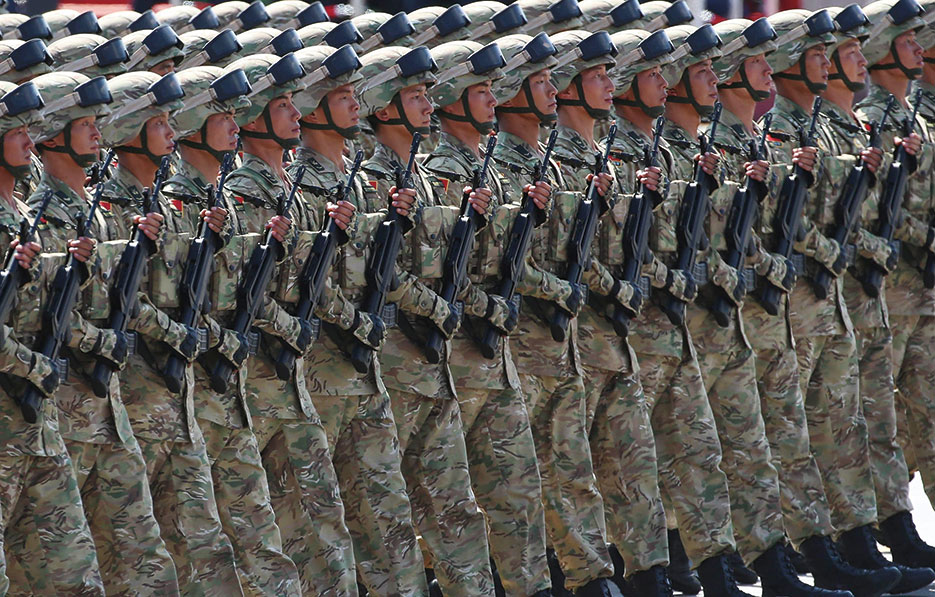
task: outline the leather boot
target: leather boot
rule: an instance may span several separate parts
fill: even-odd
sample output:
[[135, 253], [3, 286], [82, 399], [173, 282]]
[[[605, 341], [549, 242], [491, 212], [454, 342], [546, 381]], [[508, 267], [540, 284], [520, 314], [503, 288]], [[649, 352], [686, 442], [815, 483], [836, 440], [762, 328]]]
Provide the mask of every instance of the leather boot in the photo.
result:
[[910, 512], [901, 512], [896, 514], [879, 524], [881, 534], [886, 540], [886, 544], [890, 547], [894, 561], [905, 566], [935, 568], [935, 548], [925, 543], [919, 535]]
[[674, 529], [667, 532], [669, 551], [669, 565], [666, 571], [673, 590], [678, 591], [686, 595], [697, 595], [701, 590], [701, 584], [695, 574], [691, 569], [691, 563], [684, 549], [678, 530]]
[[701, 563], [697, 570], [704, 592], [705, 597], [753, 597], [749, 594], [744, 592], [739, 589], [733, 576], [729, 562], [726, 554], [708, 558]]
[[673, 597], [673, 590], [666, 573], [666, 569], [660, 565], [656, 565], [647, 570], [634, 573], [627, 581], [627, 590], [624, 594], [628, 597]]
[[801, 550], [812, 572], [816, 586], [828, 589], [849, 590], [857, 597], [879, 597], [900, 582], [901, 575], [898, 569], [888, 567], [877, 570], [868, 570], [855, 567], [843, 558], [830, 538], [825, 536], [814, 536], [805, 540], [801, 546]]
[[796, 572], [784, 548], [784, 544], [780, 543], [771, 547], [754, 561], [752, 565], [761, 579], [764, 597], [773, 597], [777, 596], [790, 597], [853, 597], [852, 592], [828, 590], [808, 585], [800, 581]]
[[935, 573], [929, 568], [921, 568], [905, 566], [893, 563], [886, 559], [879, 551], [869, 525], [865, 525], [843, 533], [840, 540], [842, 547], [842, 554], [846, 560], [856, 566], [871, 570], [877, 570], [889, 567], [896, 567], [901, 574], [901, 580], [891, 589], [889, 593], [907, 593], [928, 586], [935, 578]]
[[757, 574], [745, 565], [743, 559], [736, 551], [727, 556], [734, 577], [737, 583], [743, 585], [755, 585], [759, 580]]
[[612, 597], [609, 580], [605, 578], [593, 580], [578, 589], [574, 592], [575, 597]]

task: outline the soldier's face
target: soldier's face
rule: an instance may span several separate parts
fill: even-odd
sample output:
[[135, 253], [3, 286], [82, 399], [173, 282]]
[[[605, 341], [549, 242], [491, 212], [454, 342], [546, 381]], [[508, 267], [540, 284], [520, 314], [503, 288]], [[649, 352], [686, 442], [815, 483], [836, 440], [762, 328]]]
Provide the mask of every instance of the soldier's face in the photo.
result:
[[[864, 81], [867, 74], [867, 61], [861, 51], [861, 45], [859, 41], [855, 39], [847, 42], [838, 47], [836, 51], [838, 56], [838, 61], [847, 80], [854, 81]], [[829, 72], [832, 74], [838, 73], [838, 69], [837, 65], [832, 63]]]
[[[101, 134], [96, 124], [96, 116], [89, 116], [72, 121], [71, 125], [71, 145], [72, 149], [76, 154], [83, 155], [97, 154], [100, 149]], [[55, 138], [56, 143], [60, 146], [64, 146], [64, 132]]]
[[[300, 127], [298, 123], [301, 114], [292, 102], [292, 92], [274, 98], [268, 105], [268, 109], [273, 130], [271, 132], [282, 139], [297, 139], [300, 135]], [[256, 124], [258, 124], [263, 119], [259, 119]]]
[[[544, 114], [555, 114], [557, 107], [557, 102], [556, 100], [557, 90], [551, 81], [551, 69], [544, 69], [533, 74], [528, 79], [531, 94], [537, 109]], [[522, 104], [526, 103], [524, 96]]]
[[[158, 156], [162, 156], [170, 154], [174, 148], [174, 132], [169, 123], [167, 112], [146, 121], [145, 126], [148, 151]], [[130, 145], [138, 145], [140, 142], [139, 138]]]
[[[690, 66], [686, 69], [688, 79], [696, 102], [703, 106], [714, 106], [718, 99], [717, 76], [713, 70], [712, 61], [709, 59]], [[676, 95], [686, 97], [688, 92], [684, 83], [680, 81], [674, 89]]]
[[175, 62], [171, 59], [167, 59], [157, 64], [149, 70], [158, 75], [163, 76], [171, 72], [175, 72]]
[[[658, 66], [638, 73], [635, 80], [635, 84], [639, 87], [640, 95], [641, 99], [648, 107], [653, 108], [665, 105], [667, 94], [668, 83], [662, 74], [661, 67]], [[626, 99], [636, 100], [635, 95], [631, 88], [625, 95]]]
[[[479, 122], [491, 122], [495, 120], [495, 109], [497, 101], [491, 90], [492, 86], [490, 80], [486, 82], [470, 86], [463, 92], [467, 95], [468, 101], [468, 106], [475, 120]], [[463, 110], [460, 101], [447, 108], [454, 109], [456, 113]]]
[[212, 148], [218, 151], [229, 151], [235, 149], [237, 142], [237, 134], [240, 130], [235, 120], [233, 112], [214, 114], [208, 117], [205, 128], [207, 137], [204, 141]]
[[3, 156], [6, 163], [14, 167], [27, 166], [30, 162], [30, 155], [34, 145], [28, 133], [28, 127], [22, 126], [11, 130], [6, 133], [3, 138]]
[[804, 60], [805, 66], [805, 75], [810, 81], [827, 83], [831, 64], [828, 58], [824, 44], [811, 48], [806, 51]]
[[571, 98], [582, 99], [590, 106], [597, 109], [609, 110], [613, 104], [613, 94], [615, 87], [613, 83], [607, 75], [606, 65], [600, 65], [586, 69], [580, 73], [581, 83], [581, 88], [584, 93], [585, 98], [577, 98], [578, 90], [572, 85], [568, 90], [572, 93]]
[[[328, 93], [324, 101], [328, 103], [328, 107], [335, 126], [339, 128], [350, 128], [359, 125], [359, 113], [360, 105], [356, 97], [354, 84], [346, 84]], [[323, 108], [320, 106], [314, 113], [320, 117], [320, 122], [323, 123], [327, 122], [325, 117]]]
[[[423, 84], [406, 87], [399, 92], [401, 103], [407, 119], [415, 127], [428, 127], [431, 123], [431, 115], [433, 111], [433, 107], [427, 95], [427, 87]], [[395, 109], [395, 105], [389, 108]]]
[[[906, 68], [915, 69], [921, 69], [923, 65], [923, 50], [916, 40], [916, 35], [914, 31], [909, 31], [898, 36], [894, 39], [891, 53], [896, 52], [900, 61]], [[882, 62], [890, 62], [890, 60], [885, 60]]]
[[742, 67], [746, 70], [747, 78], [752, 88], [757, 91], [769, 92], [773, 89], [772, 69], [769, 65], [764, 54], [759, 54], [746, 59]]

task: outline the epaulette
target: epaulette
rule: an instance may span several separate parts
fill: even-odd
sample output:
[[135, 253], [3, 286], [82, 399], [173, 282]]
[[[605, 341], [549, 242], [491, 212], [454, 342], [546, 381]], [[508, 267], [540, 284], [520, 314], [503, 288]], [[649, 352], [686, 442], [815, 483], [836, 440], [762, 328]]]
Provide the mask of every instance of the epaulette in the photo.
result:
[[174, 192], [167, 189], [162, 189], [161, 194], [169, 198], [176, 199], [187, 205], [192, 204], [197, 204], [202, 202], [202, 198], [200, 196], [189, 193]]
[[518, 174], [531, 175], [533, 174], [533, 169], [520, 165], [515, 164], [507, 161], [500, 158], [494, 157], [494, 161], [498, 164], [511, 171]]
[[696, 144], [690, 141], [671, 139], [665, 139], [669, 144], [675, 147], [682, 149], [691, 149]]
[[731, 155], [740, 155], [744, 153], [744, 149], [725, 143], [715, 142], [714, 145], [717, 148], [722, 150]]
[[610, 159], [629, 163], [629, 162], [636, 161], [640, 157], [633, 153], [620, 150], [611, 149], [609, 153]]
[[792, 134], [781, 132], [776, 130], [770, 129], [767, 133], [767, 138], [771, 138], [774, 140], [782, 142], [787, 142], [793, 140], [794, 136]]
[[555, 156], [555, 160], [560, 164], [566, 165], [574, 169], [580, 169], [585, 168], [589, 169], [593, 166], [586, 161], [580, 159], [568, 157], [563, 157]]

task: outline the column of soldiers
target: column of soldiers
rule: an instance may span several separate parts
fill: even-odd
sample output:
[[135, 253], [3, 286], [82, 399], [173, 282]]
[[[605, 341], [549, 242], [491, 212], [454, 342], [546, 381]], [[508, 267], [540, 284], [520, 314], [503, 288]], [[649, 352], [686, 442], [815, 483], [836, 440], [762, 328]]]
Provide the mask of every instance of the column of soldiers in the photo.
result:
[[490, 0], [396, 14], [368, 13], [335, 25], [319, 3], [233, 1], [200, 10], [190, 6], [101, 16], [69, 10], [0, 17], [0, 241], [9, 250], [0, 279], [0, 595], [312, 595], [610, 597], [612, 584], [628, 597], [673, 595], [744, 596], [740, 583], [759, 581], [768, 596], [871, 597], [915, 591], [935, 582], [935, 551], [915, 531], [907, 487], [915, 469], [935, 496], [935, 175], [935, 0], [892, 0], [696, 26], [684, 2], [621, 0]]

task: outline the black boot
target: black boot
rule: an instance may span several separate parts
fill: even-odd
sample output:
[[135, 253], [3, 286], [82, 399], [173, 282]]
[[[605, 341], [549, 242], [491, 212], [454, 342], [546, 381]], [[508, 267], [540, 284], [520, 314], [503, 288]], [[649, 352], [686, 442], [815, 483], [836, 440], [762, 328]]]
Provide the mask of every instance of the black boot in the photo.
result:
[[625, 592], [627, 584], [625, 578], [625, 564], [615, 544], [609, 544], [609, 551], [614, 569], [614, 573], [611, 579], [613, 583], [617, 585], [621, 592]]
[[490, 562], [492, 575], [494, 583], [495, 597], [506, 597], [506, 593], [502, 585], [502, 582], [500, 578], [496, 564], [491, 557]]
[[840, 541], [843, 547], [842, 554], [853, 565], [871, 570], [877, 570], [882, 568], [893, 567], [897, 568], [901, 574], [901, 580], [891, 589], [889, 593], [907, 593], [928, 586], [935, 578], [935, 573], [929, 568], [910, 567], [892, 563], [883, 556], [879, 551], [868, 524], [843, 533]]
[[703, 588], [705, 597], [751, 597], [748, 593], [744, 593], [739, 589], [733, 576], [727, 555], [712, 556], [704, 560], [698, 568], [698, 575]]
[[669, 563], [667, 574], [673, 589], [687, 595], [697, 595], [701, 590], [701, 584], [692, 570], [690, 561], [684, 549], [678, 530], [674, 529], [668, 531]]
[[577, 589], [574, 593], [575, 597], [612, 597], [609, 580], [601, 577], [601, 579], [592, 580], [585, 585]]
[[752, 565], [761, 579], [764, 597], [774, 597], [778, 595], [785, 597], [854, 597], [849, 591], [833, 591], [811, 586], [801, 582], [785, 550], [784, 545], [780, 543], [772, 546], [755, 560]]
[[560, 564], [554, 550], [547, 548], [547, 557], [552, 587], [552, 595], [555, 597], [571, 597], [572, 593], [565, 588], [565, 575], [561, 569]]
[[552, 597], [553, 595], [551, 589], [544, 589], [537, 592], [530, 597]]
[[900, 582], [901, 575], [898, 569], [888, 567], [877, 570], [868, 570], [856, 568], [842, 558], [832, 540], [825, 536], [816, 536], [806, 539], [801, 546], [801, 551], [806, 559], [814, 577], [816, 586], [828, 589], [849, 590], [857, 597], [879, 597]]
[[793, 565], [795, 570], [798, 575], [802, 575], [811, 574], [811, 571], [805, 558], [801, 553], [793, 548], [791, 544], [786, 543], [785, 550], [790, 561]]
[[666, 573], [665, 568], [660, 565], [656, 565], [645, 571], [640, 571], [633, 574], [627, 581], [627, 590], [624, 594], [628, 597], [673, 597], [673, 590]]
[[735, 580], [738, 584], [747, 585], [753, 585], [757, 583], [759, 579], [756, 573], [745, 565], [741, 556], [736, 551], [727, 556]]
[[919, 535], [912, 519], [910, 512], [901, 512], [896, 514], [879, 524], [881, 534], [886, 539], [886, 543], [891, 549], [894, 561], [900, 564], [913, 567], [922, 567], [935, 568], [935, 548], [925, 543]]

